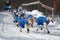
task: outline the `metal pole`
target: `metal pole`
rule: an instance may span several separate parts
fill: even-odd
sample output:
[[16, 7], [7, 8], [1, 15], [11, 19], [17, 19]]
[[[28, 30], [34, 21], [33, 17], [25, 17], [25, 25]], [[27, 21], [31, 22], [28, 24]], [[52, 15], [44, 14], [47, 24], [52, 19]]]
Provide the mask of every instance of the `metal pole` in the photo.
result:
[[[38, 11], [39, 9], [39, 3], [38, 4]], [[37, 1], [39, 2], [39, 0]]]
[[47, 16], [47, 7], [46, 10], [45, 14], [46, 13], [45, 15]]
[[52, 10], [52, 18], [54, 18], [54, 10]]

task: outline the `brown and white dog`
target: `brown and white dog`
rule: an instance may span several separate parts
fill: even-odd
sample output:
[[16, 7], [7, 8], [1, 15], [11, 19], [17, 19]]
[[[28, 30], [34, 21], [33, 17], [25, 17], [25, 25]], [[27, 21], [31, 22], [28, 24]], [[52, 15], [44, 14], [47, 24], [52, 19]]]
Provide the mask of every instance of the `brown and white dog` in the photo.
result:
[[32, 27], [33, 23], [33, 18], [28, 18], [27, 21], [28, 19], [28, 24], [25, 24], [25, 28], [27, 28], [27, 33], [29, 33], [29, 28]]

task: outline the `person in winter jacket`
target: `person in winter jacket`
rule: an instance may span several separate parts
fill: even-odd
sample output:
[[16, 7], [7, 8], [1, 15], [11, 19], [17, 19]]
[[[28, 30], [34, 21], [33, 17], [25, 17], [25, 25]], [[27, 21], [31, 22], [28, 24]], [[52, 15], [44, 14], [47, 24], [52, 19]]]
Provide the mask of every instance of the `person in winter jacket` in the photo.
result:
[[18, 19], [18, 25], [20, 29], [20, 32], [22, 32], [22, 28], [25, 28], [25, 24], [29, 24], [28, 23], [27, 19], [25, 19], [24, 15], [21, 15]]

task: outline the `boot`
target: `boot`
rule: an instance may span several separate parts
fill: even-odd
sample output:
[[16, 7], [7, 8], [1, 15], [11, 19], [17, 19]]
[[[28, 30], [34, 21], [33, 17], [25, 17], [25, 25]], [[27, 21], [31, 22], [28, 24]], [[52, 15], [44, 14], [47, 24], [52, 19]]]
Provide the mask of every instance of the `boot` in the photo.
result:
[[29, 27], [27, 30], [27, 33], [29, 33]]
[[47, 33], [49, 34], [50, 32], [48, 29]]
[[43, 28], [40, 29], [43, 30]]

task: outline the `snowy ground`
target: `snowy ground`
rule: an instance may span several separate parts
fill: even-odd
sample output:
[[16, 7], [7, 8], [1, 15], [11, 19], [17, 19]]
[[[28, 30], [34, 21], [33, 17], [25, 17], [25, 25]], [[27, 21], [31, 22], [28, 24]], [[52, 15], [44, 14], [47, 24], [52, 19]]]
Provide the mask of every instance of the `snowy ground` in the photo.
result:
[[[30, 28], [30, 33], [26, 33], [26, 28], [23, 29], [23, 32], [20, 32], [19, 29], [15, 24], [14, 22], [13, 24], [13, 19], [11, 15], [6, 12], [0, 12], [0, 40], [60, 40], [60, 20], [56, 21], [55, 22], [54, 24], [52, 23], [49, 24], [48, 27], [50, 31], [50, 34], [44, 33], [45, 32], [39, 29], [39, 31], [36, 31], [36, 27]], [[6, 21], [5, 19], [6, 17]], [[4, 19], [4, 20], [3, 21], [3, 19]]]

